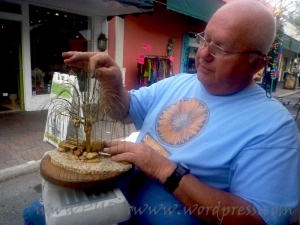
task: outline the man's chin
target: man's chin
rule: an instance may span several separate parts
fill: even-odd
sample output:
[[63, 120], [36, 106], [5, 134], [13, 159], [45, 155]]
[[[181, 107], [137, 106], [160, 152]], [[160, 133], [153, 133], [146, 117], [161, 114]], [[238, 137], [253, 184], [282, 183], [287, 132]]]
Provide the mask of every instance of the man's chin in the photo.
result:
[[197, 72], [197, 76], [198, 80], [202, 83], [205, 83], [209, 85], [211, 83], [213, 83], [212, 76], [213, 75], [210, 75], [203, 73], [200, 71]]
[[212, 95], [226, 95], [230, 92], [225, 91], [222, 86], [219, 85], [215, 82], [210, 79], [206, 79], [198, 75], [198, 79], [201, 83], [205, 90]]

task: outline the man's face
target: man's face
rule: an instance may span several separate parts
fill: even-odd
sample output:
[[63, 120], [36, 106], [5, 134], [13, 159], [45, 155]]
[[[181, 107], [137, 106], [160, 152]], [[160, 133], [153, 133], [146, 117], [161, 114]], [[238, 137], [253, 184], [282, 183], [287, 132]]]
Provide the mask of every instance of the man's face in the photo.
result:
[[[253, 63], [249, 62], [251, 54], [230, 54], [224, 55], [224, 58], [216, 58], [211, 55], [208, 48], [204, 47], [203, 49], [199, 48], [196, 55], [196, 60], [197, 74], [198, 78], [202, 83], [208, 92], [215, 95], [225, 95], [234, 93], [248, 86], [252, 81], [253, 74], [255, 73]], [[228, 52], [237, 52], [254, 50], [247, 48], [243, 31], [239, 32], [236, 28], [236, 25], [233, 26], [229, 24], [229, 20], [225, 21], [221, 18], [215, 17], [208, 24], [205, 31], [205, 40], [209, 43], [219, 46]]]

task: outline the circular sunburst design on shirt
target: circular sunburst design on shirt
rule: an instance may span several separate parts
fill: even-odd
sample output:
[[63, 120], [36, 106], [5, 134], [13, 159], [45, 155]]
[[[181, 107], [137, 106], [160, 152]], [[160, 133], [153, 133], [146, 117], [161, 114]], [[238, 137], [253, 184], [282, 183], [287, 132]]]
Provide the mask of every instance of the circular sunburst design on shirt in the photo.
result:
[[160, 141], [165, 144], [171, 146], [178, 147], [183, 145], [187, 143], [193, 139], [200, 134], [206, 125], [208, 120], [209, 112], [206, 105], [201, 101], [197, 99], [182, 99], [177, 102], [169, 106], [163, 110], [159, 115], [156, 123], [157, 125], [157, 135]]

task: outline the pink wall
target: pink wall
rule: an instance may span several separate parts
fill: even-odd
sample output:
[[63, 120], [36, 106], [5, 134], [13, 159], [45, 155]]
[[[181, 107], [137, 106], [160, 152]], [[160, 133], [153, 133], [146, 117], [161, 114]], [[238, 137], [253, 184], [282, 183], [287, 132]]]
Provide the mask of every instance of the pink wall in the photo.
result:
[[109, 21], [108, 32], [108, 53], [114, 60], [115, 58], [115, 18], [113, 18]]
[[[126, 70], [126, 89], [128, 90], [136, 88], [138, 83], [138, 79], [137, 60], [138, 54], [152, 55], [165, 56], [167, 53], [167, 48], [170, 38], [175, 38], [176, 40], [173, 49], [174, 54], [173, 73], [176, 74], [180, 72], [180, 64], [182, 41], [183, 35], [189, 32], [201, 32], [204, 30], [206, 23], [202, 21], [177, 13], [173, 11], [167, 10], [165, 6], [159, 4], [155, 4], [154, 13], [151, 15], [144, 13], [138, 16], [130, 15], [126, 16], [124, 22], [124, 48], [123, 65]], [[142, 48], [143, 43], [151, 46], [151, 51], [148, 51]], [[109, 54], [113, 53], [112, 50], [111, 42], [109, 42]], [[110, 27], [114, 20], [111, 20], [109, 26]]]

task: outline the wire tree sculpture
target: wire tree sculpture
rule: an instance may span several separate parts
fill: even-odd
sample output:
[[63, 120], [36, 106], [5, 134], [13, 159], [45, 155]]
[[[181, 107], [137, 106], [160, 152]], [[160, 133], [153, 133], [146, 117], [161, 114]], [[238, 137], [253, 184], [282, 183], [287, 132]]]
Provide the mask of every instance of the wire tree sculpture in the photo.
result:
[[[118, 99], [119, 98], [115, 90], [106, 88], [110, 86], [102, 82], [90, 77], [88, 73], [82, 69], [74, 68], [68, 75], [58, 73], [54, 75], [52, 85], [51, 98], [41, 106], [43, 108], [49, 105], [46, 129], [50, 128], [53, 132], [50, 134], [52, 139], [46, 138], [58, 147], [48, 152], [41, 162], [40, 170], [43, 178], [48, 181], [57, 185], [74, 188], [88, 188], [101, 186], [106, 188], [115, 185], [116, 181], [131, 173], [134, 167], [131, 163], [113, 161], [109, 154], [102, 152], [105, 142], [114, 140], [118, 141], [124, 139], [127, 132], [129, 133], [131, 128], [123, 123], [117, 121], [111, 118], [121, 118], [120, 115], [124, 114], [124, 108]], [[53, 137], [55, 132], [59, 135], [57, 142], [53, 141]]]
[[[48, 118], [52, 118], [53, 129], [57, 132], [63, 132], [58, 128], [61, 127], [61, 121], [67, 118], [74, 129], [72, 136], [74, 137], [68, 137], [68, 144], [76, 145], [77, 149], [88, 152], [88, 153], [92, 151], [92, 142], [99, 138], [96, 142], [98, 151], [103, 149], [103, 139], [108, 138], [107, 136], [104, 138], [107, 132], [110, 139], [125, 137], [126, 130], [125, 125], [111, 119], [109, 116], [112, 112], [118, 110], [118, 108], [112, 100], [118, 98], [116, 94], [114, 94], [114, 90], [102, 90], [100, 83], [95, 79], [90, 77], [86, 71], [74, 67], [70, 75], [74, 74], [73, 71], [76, 71], [76, 79], [73, 81], [72, 79], [68, 79], [63, 82], [64, 85], [71, 87], [62, 89], [57, 95], [51, 98], [43, 104], [42, 109], [47, 105], [51, 105], [51, 111]], [[83, 129], [86, 138], [80, 137], [80, 133]], [[97, 129], [100, 133], [100, 137], [96, 137]], [[64, 97], [66, 96], [71, 96], [68, 98]], [[108, 100], [110, 104], [106, 104]], [[64, 127], [61, 129], [68, 129]]]

